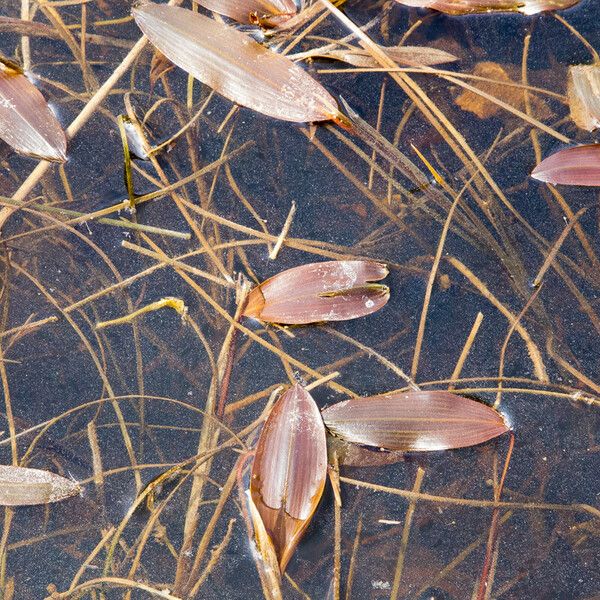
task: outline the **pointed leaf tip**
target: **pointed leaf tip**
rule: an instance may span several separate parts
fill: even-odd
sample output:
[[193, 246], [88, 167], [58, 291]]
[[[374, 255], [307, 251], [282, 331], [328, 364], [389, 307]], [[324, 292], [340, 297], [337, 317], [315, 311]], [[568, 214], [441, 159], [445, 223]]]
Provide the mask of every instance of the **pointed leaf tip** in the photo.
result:
[[556, 152], [545, 159], [532, 171], [531, 176], [540, 181], [553, 184], [588, 186], [600, 186], [600, 144], [592, 144], [590, 145], [581, 145]]
[[323, 418], [328, 429], [335, 435], [348, 442], [396, 451], [433, 451], [467, 447], [485, 442], [504, 433], [509, 429], [500, 413], [485, 404], [444, 391], [421, 391], [417, 392], [395, 392], [371, 397], [355, 398], [332, 405], [323, 411]]
[[138, 26], [156, 48], [175, 64], [231, 101], [277, 119], [295, 122], [305, 122], [329, 120], [336, 118], [339, 113], [337, 103], [327, 90], [300, 67], [286, 57], [278, 54], [260, 44], [246, 34], [198, 13], [179, 7], [145, 3], [132, 9], [132, 14]]
[[382, 308], [389, 300], [390, 292], [387, 286], [375, 282], [387, 277], [388, 271], [386, 264], [371, 261], [326, 261], [318, 263], [311, 263], [283, 271], [267, 280], [252, 290], [243, 315], [268, 322], [297, 325], [319, 322], [348, 320], [368, 315]]
[[80, 493], [81, 488], [76, 482], [53, 473], [47, 471], [22, 467], [0, 465], [0, 506], [26, 506], [53, 503], [60, 501]]
[[0, 137], [18, 153], [35, 158], [56, 162], [65, 162], [67, 145], [65, 134], [41, 93], [14, 64], [0, 59]]
[[282, 574], [319, 503], [325, 485], [327, 464], [327, 454], [325, 428], [320, 412], [311, 395], [301, 385], [297, 384], [282, 395], [273, 408], [263, 427], [257, 446], [252, 469], [250, 489], [252, 498], [277, 555]]

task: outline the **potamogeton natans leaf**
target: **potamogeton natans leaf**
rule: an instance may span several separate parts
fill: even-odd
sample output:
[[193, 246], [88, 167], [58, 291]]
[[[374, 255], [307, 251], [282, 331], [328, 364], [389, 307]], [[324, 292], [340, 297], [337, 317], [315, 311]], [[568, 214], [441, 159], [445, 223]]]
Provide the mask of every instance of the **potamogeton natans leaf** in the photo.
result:
[[81, 489], [77, 482], [47, 471], [22, 467], [0, 465], [0, 506], [23, 506], [45, 504], [60, 501], [80, 493]]
[[531, 15], [546, 11], [566, 9], [576, 4], [581, 0], [395, 0], [401, 4], [412, 7], [427, 8], [454, 15], [458, 15], [474, 13], [513, 12], [519, 12], [526, 15]]
[[137, 24], [153, 45], [175, 64], [231, 101], [278, 119], [296, 122], [306, 122], [336, 119], [340, 114], [336, 101], [319, 83], [289, 59], [263, 46], [246, 34], [200, 14], [178, 7], [142, 2], [133, 8], [132, 13]]
[[389, 299], [389, 288], [385, 285], [370, 283], [383, 279], [389, 273], [386, 265], [373, 261], [358, 261], [328, 261], [307, 264], [284, 271], [266, 280], [250, 292], [244, 315], [268, 322], [297, 325], [319, 322], [336, 321], [358, 318], [372, 313], [383, 307]]
[[571, 117], [578, 127], [590, 131], [600, 128], [600, 65], [596, 64], [590, 65], [578, 65], [569, 67], [568, 86], [568, 97]]
[[358, 397], [332, 405], [324, 410], [322, 414], [327, 428], [335, 435], [349, 442], [391, 450], [406, 451], [437, 451], [472, 446], [487, 441], [508, 431], [508, 427], [500, 413], [485, 404], [445, 391], [421, 391], [417, 392], [394, 392], [371, 397]]
[[253, 24], [265, 27], [276, 27], [284, 23], [297, 13], [297, 7], [294, 0], [193, 0], [199, 5], [209, 10], [228, 17], [240, 23], [247, 24]]
[[548, 183], [555, 184], [589, 186], [600, 186], [600, 144], [590, 144], [577, 146], [561, 150], [551, 155], [545, 159], [532, 171], [531, 176], [536, 179]]
[[61, 162], [66, 161], [66, 137], [61, 127], [41, 93], [27, 78], [17, 66], [0, 58], [0, 138], [10, 145], [16, 152], [29, 156], [50, 161]]
[[250, 488], [252, 498], [275, 550], [281, 571], [283, 573], [304, 531], [309, 523], [322, 495], [326, 480], [327, 462], [326, 433], [321, 414], [311, 395], [301, 385], [297, 384], [284, 393], [274, 406], [262, 430], [257, 446], [252, 469]]

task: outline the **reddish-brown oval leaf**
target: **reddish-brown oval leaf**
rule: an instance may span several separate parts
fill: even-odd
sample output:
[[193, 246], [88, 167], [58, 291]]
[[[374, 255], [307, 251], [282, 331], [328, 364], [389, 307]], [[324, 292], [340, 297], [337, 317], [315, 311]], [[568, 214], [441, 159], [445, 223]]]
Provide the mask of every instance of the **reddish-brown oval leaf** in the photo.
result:
[[473, 13], [486, 13], [502, 11], [520, 12], [526, 15], [532, 15], [540, 12], [565, 9], [577, 4], [580, 0], [397, 0], [395, 1], [407, 6], [432, 9], [449, 14], [457, 15]]
[[193, 0], [199, 5], [209, 10], [228, 17], [245, 24], [259, 24], [266, 27], [274, 27], [295, 15], [297, 12], [297, 7], [294, 0]]
[[346, 441], [390, 450], [409, 451], [432, 451], [466, 447], [482, 443], [506, 432], [508, 428], [503, 418], [496, 410], [482, 403], [444, 391], [423, 391], [419, 392], [397, 392], [364, 398], [355, 398], [335, 404], [323, 411], [323, 418], [328, 429], [334, 434]]
[[548, 183], [555, 184], [589, 186], [600, 186], [600, 144], [578, 146], [562, 150], [551, 155], [540, 163], [532, 172], [531, 176], [536, 179]]
[[577, 126], [588, 131], [592, 131], [600, 127], [600, 65], [595, 64], [591, 65], [582, 65], [572, 66], [569, 68], [568, 91], [568, 97], [571, 116]]
[[282, 395], [273, 408], [262, 430], [257, 446], [252, 469], [250, 489], [252, 498], [275, 550], [282, 574], [318, 504], [325, 485], [327, 465], [327, 453], [325, 427], [319, 410], [310, 394], [301, 385], [297, 384]]
[[385, 278], [389, 272], [385, 264], [372, 261], [326, 261], [318, 263], [310, 263], [284, 271], [265, 281], [251, 291], [244, 314], [264, 321], [285, 324], [305, 324], [324, 321], [336, 321], [352, 319], [371, 314], [384, 306], [389, 299], [389, 288], [385, 285], [370, 283]]
[[296, 122], [322, 121], [336, 118], [339, 113], [336, 101], [319, 83], [289, 59], [266, 48], [247, 35], [201, 14], [178, 7], [148, 3], [141, 3], [132, 10], [135, 21], [154, 46], [175, 64], [232, 101], [275, 118]]
[[17, 67], [8, 62], [0, 60], [0, 137], [17, 152], [29, 156], [50, 161], [64, 162], [66, 158], [66, 137], [60, 125], [40, 92]]
[[59, 501], [80, 493], [80, 487], [76, 482], [53, 473], [42, 470], [11, 466], [0, 465], [0, 506], [20, 506], [45, 504]]

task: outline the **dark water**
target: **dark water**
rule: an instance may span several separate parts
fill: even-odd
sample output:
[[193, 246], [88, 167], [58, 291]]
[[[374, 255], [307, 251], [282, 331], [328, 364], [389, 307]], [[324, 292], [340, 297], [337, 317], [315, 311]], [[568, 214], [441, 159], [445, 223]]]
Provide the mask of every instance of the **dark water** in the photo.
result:
[[[530, 125], [503, 110], [483, 120], [455, 105], [459, 86], [432, 75], [415, 75], [416, 80], [481, 159], [512, 209], [481, 178], [467, 189], [452, 222], [432, 292], [416, 381], [426, 389], [445, 389], [479, 311], [484, 317], [456, 388], [492, 404], [496, 399], [501, 351], [514, 315], [521, 314], [535, 290], [530, 285], [571, 214], [586, 206], [579, 234], [570, 232], [539, 293], [520, 321], [539, 352], [550, 381], [539, 382], [522, 336], [515, 330], [506, 347], [500, 408], [514, 428], [516, 442], [501, 500], [519, 504], [502, 508], [490, 598], [598, 599], [600, 558], [598, 551], [598, 373], [599, 214], [595, 189], [559, 188], [564, 204], [546, 187], [527, 176], [536, 163]], [[143, 316], [131, 324], [95, 331], [93, 323], [118, 317], [166, 296], [181, 297], [216, 358], [229, 325], [172, 267], [158, 269], [76, 308], [72, 304], [153, 266], [157, 261], [120, 246], [123, 240], [146, 246], [136, 232], [93, 222], [38, 231], [55, 223], [37, 212], [20, 211], [12, 216], [2, 231], [2, 327], [6, 330], [54, 315], [58, 320], [17, 336], [9, 333], [0, 338], [17, 433], [71, 410], [35, 440], [36, 431], [19, 437], [18, 451], [31, 465], [87, 480], [82, 497], [51, 506], [19, 509], [5, 514], [0, 599], [44, 599], [49, 584], [64, 592], [110, 526], [119, 526], [136, 496], [136, 483], [111, 398], [119, 400], [143, 483], [196, 454], [202, 415], [213, 373], [207, 352], [193, 327], [168, 308]], [[218, 132], [232, 105], [215, 96], [195, 127], [158, 160], [171, 183], [229, 152], [252, 142], [224, 168], [178, 190], [184, 198], [236, 223], [278, 235], [293, 201], [299, 206], [289, 235], [297, 240], [316, 240], [314, 253], [284, 246], [274, 263], [260, 238], [192, 216], [228, 272], [260, 280], [288, 267], [334, 255], [370, 257], [390, 263], [391, 301], [379, 314], [328, 328], [316, 326], [294, 329], [295, 338], [246, 323], [291, 356], [323, 374], [339, 370], [338, 383], [363, 396], [401, 387], [406, 383], [377, 359], [377, 352], [410, 373], [427, 280], [452, 198], [439, 199], [415, 187], [410, 198], [400, 197], [377, 172], [369, 185], [369, 164], [325, 127], [318, 127], [311, 142], [308, 127], [279, 122], [242, 109]], [[443, 498], [490, 500], [508, 451], [507, 436], [476, 448], [408, 457], [403, 462], [376, 468], [341, 468], [344, 477], [410, 491], [420, 468], [424, 470], [421, 492], [434, 496], [411, 504], [401, 496], [342, 483], [341, 595], [354, 598], [390, 598], [403, 532], [409, 532], [397, 598], [469, 599], [478, 588], [492, 516], [492, 508], [445, 502]], [[376, 41], [392, 46], [419, 17], [424, 19], [406, 43], [444, 48], [461, 58], [446, 68], [468, 74], [482, 61], [498, 63], [519, 82], [525, 35], [532, 35], [527, 63], [529, 84], [564, 95], [567, 65], [592, 62], [589, 50], [554, 16], [500, 15], [458, 18], [418, 12], [380, 2], [349, 1], [345, 12], [359, 25], [383, 17], [369, 32]], [[145, 51], [71, 143], [63, 174], [54, 166], [27, 198], [88, 213], [125, 199], [122, 146], [116, 122], [128, 92], [141, 117], [162, 98], [148, 125], [159, 140], [168, 138], [197, 111], [209, 92], [196, 82], [191, 112], [186, 106], [187, 78], [177, 68], [150, 91], [148, 76], [151, 53]], [[126, 525], [111, 561], [104, 546], [79, 576], [80, 583], [104, 576], [127, 578], [172, 591], [190, 487], [187, 480], [168, 500], [132, 574], [130, 568], [151, 513], [138, 511]], [[212, 549], [224, 539], [230, 519], [236, 519], [229, 542], [197, 594], [199, 598], [262, 598], [262, 593], [235, 484], [214, 528], [200, 572], [206, 567]], [[226, 401], [231, 405], [263, 390], [257, 401], [226, 415], [225, 424], [237, 433], [257, 419], [273, 387], [288, 382], [291, 374], [312, 378], [240, 335]], [[318, 73], [342, 65], [320, 59], [307, 67], [334, 95], [341, 95], [371, 125], [377, 122], [381, 85], [386, 84], [380, 132], [391, 140], [412, 102], [389, 76], [378, 73]], [[63, 41], [31, 37], [32, 68], [63, 125], [68, 126], [89, 97], [79, 64]], [[329, 488], [287, 571], [304, 593], [314, 599], [326, 598], [333, 578], [334, 524], [333, 495]], [[100, 23], [128, 15], [128, 3], [99, 0], [84, 5], [88, 32], [110, 38], [86, 47], [87, 68], [103, 83], [128, 52], [119, 42], [139, 39], [134, 23]], [[402, 127], [398, 147], [420, 166], [411, 144], [426, 156], [456, 192], [471, 175], [438, 131], [415, 109]], [[239, 455], [230, 449], [218, 454], [210, 469], [193, 555]], [[561, 99], [536, 93], [533, 114], [574, 142], [591, 143], [597, 136], [575, 128]], [[181, 232], [191, 229], [169, 196], [142, 205], [134, 216], [138, 222]], [[593, 47], [600, 47], [598, 1], [583, 0], [578, 7], [560, 13]], [[0, 192], [10, 197], [37, 163], [1, 150]], [[154, 234], [149, 237], [170, 257], [200, 249], [196, 235], [189, 241]], [[229, 313], [236, 311], [233, 291], [190, 276]], [[94, 485], [89, 422], [96, 424], [105, 484]], [[0, 412], [0, 461], [11, 463], [5, 396]], [[82, 5], [55, 8], [75, 35], [82, 20]], [[348, 34], [330, 17], [312, 34], [335, 40]], [[0, 50], [9, 57], [20, 56], [20, 37], [2, 32]], [[542, 131], [537, 135], [543, 157], [565, 144]], [[320, 407], [343, 398], [324, 384], [313, 392]], [[83, 598], [122, 598], [124, 589], [94, 587]], [[195, 254], [186, 264], [220, 275], [206, 254]], [[138, 172], [133, 175], [138, 195], [157, 188]], [[331, 333], [333, 329], [375, 350], [368, 354]], [[19, 2], [4, 0], [1, 15], [19, 17]], [[260, 218], [259, 224], [235, 194], [231, 178]], [[284, 579], [284, 598], [303, 597]], [[296, 50], [315, 47], [324, 41], [308, 37]], [[157, 177], [152, 165], [138, 162], [139, 171]], [[151, 597], [147, 591], [132, 590], [131, 598]], [[34, 20], [49, 22], [39, 9]]]

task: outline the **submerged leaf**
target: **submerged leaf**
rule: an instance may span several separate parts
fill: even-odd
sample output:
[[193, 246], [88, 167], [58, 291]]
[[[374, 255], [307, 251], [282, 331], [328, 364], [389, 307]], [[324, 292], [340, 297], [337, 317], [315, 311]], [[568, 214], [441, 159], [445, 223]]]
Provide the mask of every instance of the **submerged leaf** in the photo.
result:
[[526, 15], [532, 15], [540, 12], [565, 9], [577, 4], [580, 0], [397, 0], [395, 1], [406, 6], [422, 8], [428, 8], [449, 14], [456, 15], [475, 13], [506, 12], [520, 12]]
[[289, 59], [276, 53], [261, 45], [249, 36], [203, 15], [178, 7], [148, 3], [141, 3], [132, 10], [136, 23], [156, 48], [175, 64], [232, 101], [275, 118], [296, 122], [318, 121], [335, 119], [339, 114], [337, 102], [319, 83]]
[[384, 466], [404, 461], [406, 457], [405, 453], [398, 451], [390, 451], [379, 448], [368, 447], [348, 442], [332, 435], [327, 436], [328, 457], [329, 465], [334, 464], [336, 457], [340, 467], [373, 467]]
[[565, 149], [555, 153], [545, 159], [532, 171], [531, 176], [537, 180], [553, 184], [592, 186], [600, 186], [600, 144], [590, 144]]
[[600, 65], [595, 64], [591, 65], [584, 65], [572, 66], [569, 68], [568, 91], [568, 97], [571, 116], [577, 126], [588, 131], [592, 131], [600, 127]]
[[[473, 86], [482, 91], [522, 111], [526, 110], [524, 90], [511, 85], [512, 79], [504, 66], [494, 62], [486, 61], [477, 63], [472, 74], [495, 81], [475, 81]], [[464, 90], [457, 98], [455, 102], [463, 110], [473, 113], [478, 117], [482, 119], [493, 117], [504, 110], [498, 104], [470, 90]], [[533, 111], [539, 118], [546, 118], [550, 116], [550, 111], [544, 102], [536, 96], [530, 95], [530, 100]]]
[[253, 24], [260, 25], [264, 27], [275, 27], [283, 23], [297, 13], [297, 7], [294, 0], [193, 0], [199, 5], [209, 10], [228, 17], [244, 24]]
[[273, 408], [262, 430], [257, 446], [252, 469], [250, 489], [252, 498], [277, 556], [281, 572], [283, 573], [304, 531], [309, 523], [322, 495], [326, 480], [327, 456], [325, 429], [319, 410], [310, 394], [301, 386], [297, 384], [282, 395]]
[[40, 92], [14, 64], [0, 59], [0, 137], [12, 147], [16, 152], [29, 156], [50, 161], [62, 162], [66, 161], [66, 137], [60, 125]]
[[45, 504], [59, 501], [81, 493], [80, 486], [75, 482], [53, 473], [42, 470], [11, 466], [0, 465], [0, 506], [20, 506]]
[[459, 448], [480, 444], [504, 433], [509, 429], [502, 417], [496, 410], [482, 403], [444, 391], [421, 391], [417, 392], [395, 392], [366, 398], [362, 397], [355, 398], [335, 404], [323, 411], [323, 418], [328, 429], [335, 435], [348, 442], [397, 451], [433, 451]]
[[326, 261], [318, 263], [310, 263], [284, 271], [265, 281], [250, 292], [244, 316], [257, 318], [263, 321], [285, 324], [305, 324], [323, 321], [336, 321], [352, 319], [371, 314], [384, 306], [389, 299], [389, 287], [368, 282], [379, 281], [388, 275], [388, 269], [384, 264], [372, 261]]
[[[423, 46], [390, 46], [392, 47], [381, 46], [382, 50], [393, 60], [400, 65], [415, 66], [432, 66], [459, 60], [456, 56], [448, 52], [435, 48]], [[372, 57], [369, 52], [361, 48], [347, 49], [334, 50], [318, 55], [329, 59], [342, 61], [357, 67], [368, 68], [373, 67], [375, 68], [380, 67], [380, 63]]]

